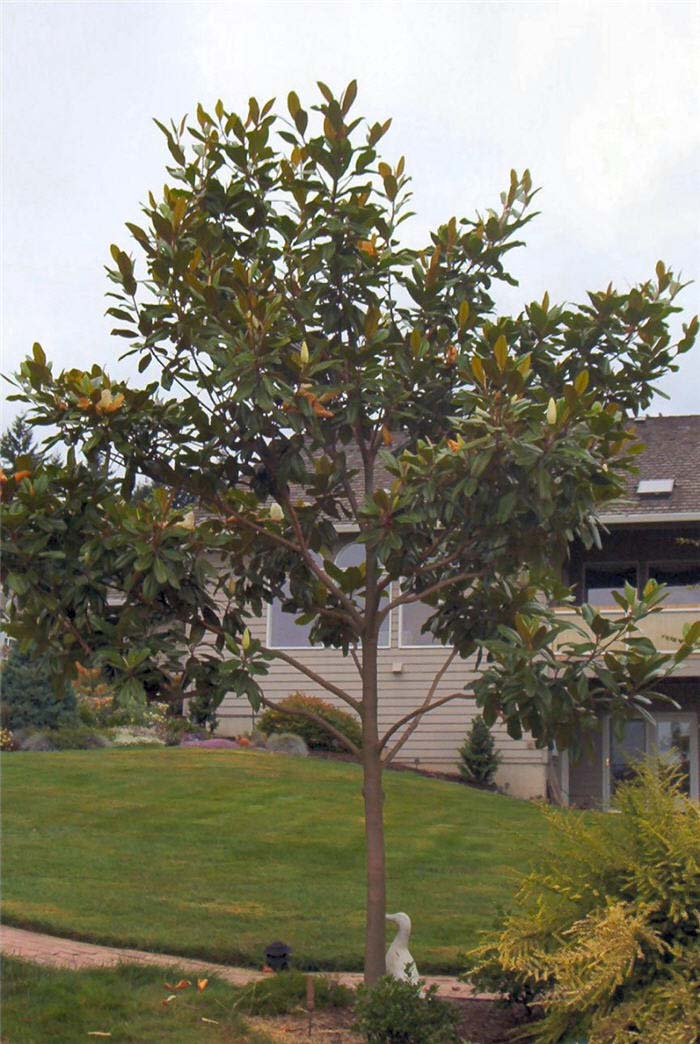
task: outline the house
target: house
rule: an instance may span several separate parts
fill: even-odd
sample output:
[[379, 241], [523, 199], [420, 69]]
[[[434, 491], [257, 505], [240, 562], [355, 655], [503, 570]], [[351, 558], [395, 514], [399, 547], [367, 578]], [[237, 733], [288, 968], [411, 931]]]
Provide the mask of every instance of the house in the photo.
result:
[[[700, 618], [700, 415], [647, 418], [638, 422], [637, 432], [645, 448], [639, 459], [639, 473], [630, 477], [625, 498], [612, 506], [601, 517], [607, 531], [603, 535], [601, 549], [584, 550], [579, 544], [572, 547], [568, 568], [568, 582], [574, 586], [578, 601], [587, 601], [612, 616], [618, 610], [611, 593], [629, 583], [642, 589], [649, 577], [667, 585], [667, 597], [660, 612], [645, 620], [643, 630], [661, 651], [672, 651], [686, 624]], [[585, 807], [608, 807], [616, 785], [630, 773], [630, 762], [643, 754], [658, 751], [683, 765], [688, 793], [700, 800], [700, 655], [694, 653], [660, 689], [677, 704], [657, 702], [650, 708], [654, 724], [641, 719], [628, 722], [620, 732], [613, 729], [608, 718], [603, 716], [589, 752], [574, 763], [565, 754], [552, 759], [561, 790], [562, 802]]]
[[[568, 574], [580, 600], [586, 598], [608, 613], [618, 611], [611, 593], [628, 581], [642, 586], [650, 575], [668, 585], [669, 596], [663, 611], [645, 622], [645, 629], [661, 649], [672, 648], [684, 625], [700, 614], [700, 416], [650, 418], [639, 422], [639, 434], [646, 447], [639, 459], [639, 474], [631, 478], [626, 497], [605, 513], [602, 551], [572, 546]], [[513, 741], [499, 725], [493, 730], [502, 759], [495, 782], [506, 792], [521, 797], [554, 796], [564, 803], [606, 807], [617, 783], [628, 770], [628, 757], [657, 747], [684, 762], [691, 794], [699, 797], [698, 722], [700, 715], [700, 656], [692, 656], [665, 689], [680, 706], [654, 705], [655, 725], [631, 720], [617, 736], [603, 717], [587, 756], [574, 763], [564, 754], [538, 749], [529, 736]], [[386, 726], [421, 704], [449, 652], [420, 629], [431, 610], [415, 602], [391, 613], [381, 634], [379, 663], [380, 725]], [[447, 773], [456, 771], [459, 750], [476, 709], [471, 699], [449, 702], [424, 718], [403, 748], [397, 761], [413, 767]], [[264, 616], [251, 621], [251, 633], [270, 647], [288, 651], [314, 671], [338, 683], [352, 695], [360, 696], [360, 680], [354, 661], [335, 650], [310, 646], [307, 628], [298, 625], [274, 603]], [[263, 686], [266, 695], [275, 702], [298, 690], [332, 700], [328, 693], [283, 662], [273, 661]], [[246, 701], [229, 695], [218, 710], [220, 734], [236, 735], [253, 729], [256, 718]], [[462, 689], [475, 674], [474, 660], [456, 660], [447, 668], [434, 693], [435, 697]], [[362, 552], [349, 533], [336, 561], [345, 568]]]

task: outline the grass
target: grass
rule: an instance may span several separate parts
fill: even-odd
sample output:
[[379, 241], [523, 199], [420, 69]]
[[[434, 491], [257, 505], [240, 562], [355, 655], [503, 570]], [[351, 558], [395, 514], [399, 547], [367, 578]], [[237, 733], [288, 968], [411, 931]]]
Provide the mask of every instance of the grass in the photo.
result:
[[[212, 977], [202, 993], [194, 986], [178, 991], [167, 990], [165, 982], [177, 983], [182, 977], [181, 971], [131, 965], [114, 968], [76, 971], [43, 967], [8, 957], [3, 962], [3, 1039], [18, 1044], [73, 1044], [80, 1040], [100, 1040], [99, 1034], [116, 1043], [171, 1040], [177, 1044], [199, 1044], [204, 1040], [214, 1043], [237, 1041], [249, 1044], [270, 1044], [268, 1035], [250, 1029], [235, 1007], [236, 993], [230, 985]], [[162, 1002], [174, 993], [176, 998], [166, 1005]]]
[[[292, 945], [296, 967], [352, 970], [362, 968], [364, 897], [363, 828], [360, 769], [352, 764], [223, 750], [167, 750], [116, 750], [2, 755], [5, 821], [3, 914], [7, 923], [89, 940], [260, 967], [265, 944], [280, 938]], [[537, 806], [498, 795], [405, 773], [389, 773], [385, 776], [389, 910], [406, 910], [414, 921], [411, 949], [421, 972], [455, 971], [463, 968], [459, 957], [512, 901], [516, 871], [525, 870], [548, 836], [548, 826]]]

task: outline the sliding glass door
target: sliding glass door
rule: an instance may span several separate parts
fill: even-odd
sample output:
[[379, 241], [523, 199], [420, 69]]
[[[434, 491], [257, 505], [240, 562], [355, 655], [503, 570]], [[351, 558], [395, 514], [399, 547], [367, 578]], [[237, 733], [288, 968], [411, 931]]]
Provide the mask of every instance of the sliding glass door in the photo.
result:
[[603, 804], [608, 808], [618, 785], [634, 775], [635, 763], [648, 754], [658, 755], [679, 767], [682, 773], [682, 783], [684, 791], [695, 800], [700, 800], [700, 770], [698, 746], [698, 719], [695, 713], [669, 712], [655, 714], [653, 724], [641, 719], [625, 722], [621, 730], [613, 729], [609, 719], [604, 723], [603, 738]]

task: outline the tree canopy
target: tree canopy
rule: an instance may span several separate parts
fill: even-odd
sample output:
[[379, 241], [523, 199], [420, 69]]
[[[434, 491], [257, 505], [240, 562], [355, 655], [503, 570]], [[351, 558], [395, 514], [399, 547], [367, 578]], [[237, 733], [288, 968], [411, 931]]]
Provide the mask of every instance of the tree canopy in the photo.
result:
[[[636, 628], [662, 597], [654, 584], [626, 593], [621, 617], [613, 622], [586, 608], [558, 653], [564, 627], [548, 603], [567, 597], [559, 571], [570, 541], [597, 542], [599, 509], [620, 495], [639, 448], [631, 421], [651, 404], [655, 383], [695, 341], [697, 318], [674, 341], [668, 328], [681, 284], [661, 261], [649, 281], [622, 293], [610, 285], [577, 306], [553, 304], [546, 293], [513, 318], [495, 313], [497, 284], [514, 282], [505, 261], [533, 215], [531, 174], [513, 172], [498, 205], [468, 218], [450, 217], [419, 250], [401, 245], [400, 226], [409, 215], [410, 185], [403, 157], [387, 163], [377, 150], [391, 123], [354, 116], [355, 81], [338, 98], [322, 83], [318, 102], [307, 111], [292, 91], [284, 115], [252, 98], [243, 117], [217, 103], [212, 115], [199, 106], [194, 119], [160, 126], [173, 161], [162, 195], [149, 194], [140, 224], [127, 224], [138, 256], [112, 246], [110, 312], [141, 372], [157, 375], [140, 390], [112, 378], [99, 366], [54, 372], [39, 344], [20, 369], [18, 398], [31, 405], [34, 424], [55, 426], [70, 449], [66, 463], [7, 484], [5, 582], [12, 593], [10, 633], [53, 647], [68, 676], [76, 659], [106, 663], [124, 701], [144, 699], [144, 675], [157, 673], [166, 692], [216, 704], [227, 691], [269, 704], [261, 681], [272, 658], [281, 659], [351, 707], [362, 719], [368, 839], [370, 978], [381, 972], [383, 916], [380, 773], [422, 715], [449, 699], [479, 698], [487, 722], [502, 718], [513, 737], [529, 729], [538, 744], [576, 745], [602, 706], [622, 716], [644, 711], [646, 694], [693, 646], [694, 630], [674, 656], [661, 656]], [[436, 695], [441, 673], [424, 698], [382, 736], [378, 732], [377, 645], [381, 624], [391, 610], [416, 601], [433, 609], [427, 625], [448, 656], [486, 655], [489, 666], [474, 691]], [[275, 598], [321, 642], [355, 658], [361, 696], [310, 669], [301, 657], [251, 638], [248, 621]], [[123, 469], [119, 478], [92, 474], [80, 457], [105, 451]], [[350, 532], [365, 550], [359, 565], [337, 566], [334, 554]], [[130, 495], [140, 474], [158, 486], [151, 498], [135, 504]], [[174, 507], [183, 490], [198, 501], [197, 512]]]

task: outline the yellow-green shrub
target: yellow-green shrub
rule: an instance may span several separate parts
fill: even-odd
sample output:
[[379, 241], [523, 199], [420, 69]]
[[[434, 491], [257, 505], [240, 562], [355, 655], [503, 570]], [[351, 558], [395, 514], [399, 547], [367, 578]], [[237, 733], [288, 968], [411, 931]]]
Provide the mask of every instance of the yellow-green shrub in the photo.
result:
[[470, 954], [469, 979], [482, 988], [500, 981], [514, 994], [519, 991], [542, 1002], [546, 1016], [527, 1031], [538, 1044], [553, 1044], [568, 1034], [585, 1035], [591, 1044], [657, 1044], [661, 1041], [690, 1044], [700, 1039], [700, 809], [680, 792], [677, 771], [658, 762], [640, 766], [637, 776], [621, 787], [616, 800], [617, 815], [547, 812], [555, 828], [555, 843], [545, 862], [525, 878], [516, 897], [516, 913], [507, 916], [500, 931]]

